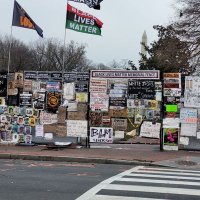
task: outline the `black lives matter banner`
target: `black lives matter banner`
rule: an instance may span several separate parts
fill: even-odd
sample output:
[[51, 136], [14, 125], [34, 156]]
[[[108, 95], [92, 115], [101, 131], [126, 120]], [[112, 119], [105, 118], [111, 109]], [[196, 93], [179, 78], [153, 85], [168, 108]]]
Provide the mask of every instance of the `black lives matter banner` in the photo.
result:
[[87, 5], [88, 7], [93, 8], [99, 10], [100, 10], [100, 3], [104, 0], [70, 0], [68, 1], [73, 1], [79, 3], [83, 3]]
[[129, 98], [138, 99], [155, 99], [155, 82], [151, 80], [129, 80], [128, 83], [128, 90]]
[[103, 23], [97, 18], [87, 13], [77, 9], [68, 4], [67, 7], [67, 15], [66, 24], [66, 28], [69, 29], [79, 32], [91, 34], [97, 35], [101, 35], [101, 30]]

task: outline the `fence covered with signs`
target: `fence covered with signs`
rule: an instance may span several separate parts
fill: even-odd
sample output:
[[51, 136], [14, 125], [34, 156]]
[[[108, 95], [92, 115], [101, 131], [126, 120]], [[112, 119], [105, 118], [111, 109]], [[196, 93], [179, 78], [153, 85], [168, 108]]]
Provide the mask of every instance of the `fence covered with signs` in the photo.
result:
[[142, 70], [138, 71], [118, 70], [93, 70], [89, 72], [70, 72], [66, 73], [52, 72], [30, 71], [11, 73], [8, 75], [4, 73], [0, 74], [0, 137], [2, 143], [24, 143], [29, 144], [40, 141], [53, 141], [56, 139], [67, 140], [67, 138], [86, 138], [92, 143], [113, 143], [114, 140], [124, 139], [127, 134], [137, 135], [144, 137], [161, 139], [162, 148], [166, 150], [191, 149], [199, 149], [200, 129], [200, 78], [195, 76], [186, 76], [183, 83], [180, 73], [164, 73], [161, 81], [160, 77], [160, 72], [156, 70]]
[[1, 142], [12, 142], [29, 143], [46, 140], [51, 141], [55, 138], [60, 138], [65, 139], [68, 137], [78, 138], [76, 137], [88, 138], [90, 142], [112, 143], [114, 139], [122, 139], [127, 131], [134, 130], [142, 125], [139, 135], [147, 137], [159, 138], [161, 90], [162, 86], [159, 71], [147, 71], [101, 70], [95, 70], [90, 72], [70, 72], [66, 73], [54, 72], [30, 71], [11, 73], [7, 77], [7, 74], [1, 74], [0, 101]]
[[185, 78], [185, 82], [184, 101], [184, 106], [180, 111], [180, 128], [181, 126], [180, 135], [180, 148], [183, 149], [192, 149], [199, 150], [200, 148], [200, 78], [196, 76], [186, 76]]
[[200, 99], [200, 78], [195, 76], [186, 76], [181, 84], [181, 73], [164, 73], [164, 84], [163, 88], [164, 102], [164, 111], [163, 109], [164, 114], [162, 130], [163, 130], [162, 138], [163, 150], [176, 150], [181, 149], [196, 150], [200, 149], [200, 139], [199, 135], [200, 131]]
[[21, 72], [6, 74], [1, 74], [0, 79], [0, 123], [1, 143], [22, 143], [31, 144], [32, 142], [49, 141], [54, 141], [54, 139], [66, 140], [67, 136], [80, 137], [87, 137], [88, 128], [87, 123], [87, 112], [89, 73], [82, 72], [72, 72], [66, 73], [34, 71], [26, 71], [22, 73]]
[[142, 123], [142, 127], [140, 130], [140, 136], [159, 138], [160, 136], [161, 99], [162, 95], [162, 85], [160, 81], [160, 75], [159, 71], [125, 71], [121, 70], [111, 71], [113, 70], [107, 71], [92, 70], [90, 76], [90, 85], [89, 89], [90, 95], [89, 108], [90, 106], [89, 114], [90, 136], [90, 142], [101, 142], [112, 143], [114, 139], [124, 138], [127, 132], [139, 128]]

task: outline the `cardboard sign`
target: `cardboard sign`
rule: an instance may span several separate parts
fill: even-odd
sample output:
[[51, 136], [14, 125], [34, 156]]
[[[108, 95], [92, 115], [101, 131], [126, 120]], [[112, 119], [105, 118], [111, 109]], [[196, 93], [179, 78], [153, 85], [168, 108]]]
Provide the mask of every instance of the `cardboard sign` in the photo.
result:
[[101, 126], [102, 122], [102, 112], [100, 112], [90, 111], [90, 126]]
[[125, 131], [127, 128], [127, 119], [116, 118], [112, 118], [112, 127], [114, 130]]
[[88, 128], [86, 127], [88, 127], [87, 124], [88, 122], [85, 120], [67, 120], [67, 136], [76, 137], [87, 137]]
[[128, 113], [128, 112], [127, 108], [122, 108], [124, 109], [109, 109], [109, 116], [112, 117], [127, 117]]
[[158, 138], [160, 138], [160, 135], [161, 123], [157, 123], [153, 124], [152, 122], [148, 121], [144, 121], [141, 126], [140, 133], [140, 137]]
[[183, 123], [181, 124], [181, 128], [180, 135], [183, 136], [192, 136], [196, 137], [197, 133], [196, 134], [197, 130], [197, 124], [189, 124]]

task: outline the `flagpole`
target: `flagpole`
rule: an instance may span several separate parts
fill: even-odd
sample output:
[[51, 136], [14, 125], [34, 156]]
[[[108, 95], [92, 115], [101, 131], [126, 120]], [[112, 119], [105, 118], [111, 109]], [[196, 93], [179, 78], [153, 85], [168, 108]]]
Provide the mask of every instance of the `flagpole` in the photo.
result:
[[[66, 14], [65, 27], [64, 38], [63, 51], [63, 61], [62, 66], [63, 64], [62, 68], [62, 72], [63, 82], [64, 84], [64, 78], [65, 64], [65, 52], [66, 38], [66, 27], [67, 13], [67, 7], [66, 10]], [[68, 0], [67, 1], [67, 6], [68, 4]]]
[[12, 31], [13, 33], [12, 29], [12, 25], [11, 27], [11, 31], [9, 43], [8, 56], [8, 61], [7, 72], [9, 76], [10, 71], [10, 67], [11, 57], [11, 52], [12, 42], [13, 36]]

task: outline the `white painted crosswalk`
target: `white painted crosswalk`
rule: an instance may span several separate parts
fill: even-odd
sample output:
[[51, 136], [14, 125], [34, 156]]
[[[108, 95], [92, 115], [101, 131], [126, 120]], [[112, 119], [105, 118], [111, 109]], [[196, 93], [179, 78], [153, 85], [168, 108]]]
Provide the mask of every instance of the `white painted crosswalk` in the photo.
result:
[[185, 170], [168, 168], [150, 167], [138, 166], [119, 174], [104, 181], [94, 187], [75, 200], [135, 200], [133, 199], [142, 200], [157, 200], [170, 199], [175, 200], [179, 199], [184, 200], [200, 200], [200, 171], [192, 170]]

